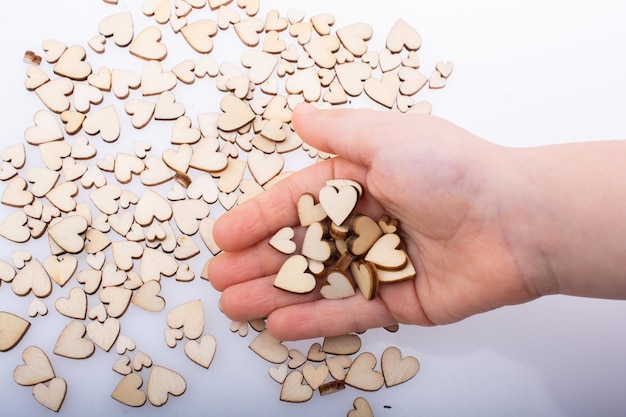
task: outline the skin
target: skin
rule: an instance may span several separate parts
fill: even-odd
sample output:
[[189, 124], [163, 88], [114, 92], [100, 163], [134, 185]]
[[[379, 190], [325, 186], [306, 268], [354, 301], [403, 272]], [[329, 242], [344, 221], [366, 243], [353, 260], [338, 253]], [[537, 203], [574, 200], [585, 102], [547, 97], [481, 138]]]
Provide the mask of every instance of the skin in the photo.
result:
[[[233, 320], [242, 321], [266, 317], [270, 332], [278, 339], [289, 340], [341, 334], [400, 323], [430, 326], [451, 323], [479, 313], [556, 293], [607, 298], [626, 298], [626, 169], [626, 141], [614, 141], [568, 144], [531, 148], [509, 148], [490, 143], [447, 121], [428, 115], [358, 110], [318, 110], [309, 105], [300, 105], [293, 113], [292, 127], [308, 145], [338, 156], [313, 165], [291, 175], [257, 197], [220, 216], [214, 227], [214, 239], [224, 252], [207, 262], [203, 274], [221, 294], [220, 309]], [[362, 183], [366, 192], [356, 211], [376, 218], [385, 212], [401, 222], [401, 236], [417, 272], [416, 279], [381, 287], [375, 300], [367, 301], [359, 295], [341, 300], [323, 300], [317, 290], [305, 295], [292, 294], [272, 286], [275, 275], [286, 258], [268, 245], [268, 241], [281, 227], [298, 225], [296, 202], [305, 191], [316, 195], [328, 178], [350, 178]]]

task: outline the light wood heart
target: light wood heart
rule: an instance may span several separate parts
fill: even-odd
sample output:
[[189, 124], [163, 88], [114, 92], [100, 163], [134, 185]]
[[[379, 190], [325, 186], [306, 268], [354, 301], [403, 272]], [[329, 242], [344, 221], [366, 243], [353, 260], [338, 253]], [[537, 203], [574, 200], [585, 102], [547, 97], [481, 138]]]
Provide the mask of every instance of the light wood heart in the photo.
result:
[[119, 318], [125, 313], [130, 303], [133, 293], [131, 290], [121, 287], [112, 287], [106, 287], [101, 290], [99, 294], [99, 299], [106, 306], [107, 316], [114, 318]]
[[85, 245], [85, 241], [83, 235], [87, 229], [88, 225], [87, 220], [81, 216], [71, 216], [63, 219], [49, 228], [48, 233], [49, 237], [64, 250], [69, 253], [75, 254], [81, 252]]
[[11, 286], [14, 293], [21, 296], [27, 295], [32, 291], [38, 298], [46, 298], [52, 291], [52, 283], [45, 269], [37, 259], [32, 259], [18, 272], [11, 282]]
[[162, 311], [165, 307], [165, 301], [162, 297], [158, 295], [161, 290], [161, 284], [157, 281], [148, 281], [142, 285], [139, 289], [136, 290], [132, 298], [132, 303], [145, 310], [155, 312]]
[[149, 368], [151, 367], [153, 363], [152, 359], [148, 355], [143, 352], [139, 351], [134, 355], [132, 366], [134, 370], [138, 372], [142, 370], [144, 368]]
[[185, 379], [180, 375], [174, 371], [164, 367], [156, 365], [154, 365], [150, 373], [147, 386], [147, 393], [150, 403], [155, 406], [162, 406], [168, 401], [168, 395], [180, 396], [185, 392], [187, 387]]
[[319, 386], [323, 384], [329, 374], [329, 370], [326, 364], [322, 364], [316, 367], [313, 365], [308, 363], [303, 366], [302, 371], [304, 378], [312, 390], [318, 390]]
[[155, 26], [148, 26], [139, 33], [132, 42], [129, 49], [130, 53], [138, 57], [148, 61], [153, 60], [162, 61], [167, 55], [167, 48], [165, 44], [161, 42], [162, 36], [160, 29]]
[[[145, 282], [152, 280], [159, 281], [161, 276], [161, 275], [168, 276], [173, 276], [178, 271], [178, 265], [175, 259], [167, 253], [147, 247], [144, 250], [141, 262], [140, 271], [141, 279]], [[174, 238], [174, 245], [176, 244], [176, 240]]]
[[193, 49], [202, 54], [207, 54], [212, 51], [214, 46], [212, 37], [216, 35], [218, 31], [218, 23], [211, 19], [203, 19], [189, 24], [180, 29], [185, 39]]
[[370, 405], [366, 399], [362, 397], [359, 397], [354, 400], [353, 405], [354, 408], [348, 412], [347, 417], [374, 417], [374, 414], [372, 410]]
[[289, 357], [290, 359], [287, 365], [290, 369], [294, 369], [298, 368], [305, 363], [307, 359], [299, 350], [295, 349], [290, 349], [289, 352]]
[[57, 340], [53, 352], [58, 355], [73, 359], [84, 359], [92, 356], [95, 350], [95, 346], [92, 340], [84, 338], [87, 330], [82, 321], [74, 320], [67, 325], [62, 331]]
[[27, 332], [30, 326], [30, 322], [18, 316], [8, 312], [0, 311], [0, 352], [4, 352], [10, 350], [20, 342], [20, 341]]
[[78, 259], [72, 255], [65, 255], [61, 260], [54, 256], [47, 257], [44, 262], [44, 267], [52, 280], [62, 287], [71, 279], [78, 266]]
[[321, 287], [320, 292], [322, 296], [327, 299], [338, 299], [350, 297], [355, 295], [355, 292], [353, 284], [350, 278], [342, 271], [338, 270], [335, 270], [330, 272], [326, 278], [325, 284]]
[[100, 108], [89, 114], [83, 123], [83, 130], [90, 135], [95, 135], [99, 133], [102, 140], [108, 143], [114, 142], [119, 138], [121, 130], [119, 119], [116, 109], [113, 105]]
[[401, 238], [396, 234], [385, 234], [381, 236], [367, 253], [365, 257], [365, 261], [371, 262], [381, 269], [388, 270], [398, 270], [403, 268], [406, 266], [408, 259], [406, 252], [402, 249], [398, 249], [401, 244]]
[[270, 367], [268, 372], [271, 378], [280, 384], [282, 384], [286, 378], [288, 373], [289, 373], [289, 369], [287, 365], [283, 364], [282, 364], [277, 367]]
[[281, 267], [275, 278], [273, 285], [278, 288], [295, 293], [310, 293], [316, 286], [316, 280], [314, 276], [306, 271], [308, 268], [308, 263], [306, 258], [301, 255], [292, 255]]
[[33, 387], [33, 397], [41, 404], [45, 407], [55, 412], [59, 411], [64, 401], [67, 390], [67, 384], [65, 380], [56, 376], [46, 386], [43, 382], [38, 384]]
[[136, 373], [131, 373], [124, 376], [124, 377], [118, 384], [111, 395], [114, 399], [128, 406], [135, 407], [141, 407], [146, 403], [147, 397], [145, 393], [140, 389], [143, 384], [143, 380], [140, 374]]
[[25, 365], [19, 365], [14, 369], [13, 378], [18, 385], [30, 386], [49, 381], [55, 377], [55, 374], [51, 364], [46, 354], [38, 346], [29, 346], [22, 352], [22, 359]]
[[172, 216], [173, 212], [171, 207], [167, 200], [155, 192], [150, 189], [146, 189], [140, 198], [135, 208], [135, 221], [142, 226], [149, 226], [155, 218], [156, 219], [162, 222], [169, 220]]
[[347, 355], [336, 355], [326, 359], [326, 363], [328, 367], [329, 372], [334, 379], [339, 381], [343, 381], [347, 373], [347, 369], [351, 366], [352, 362], [352, 358]]
[[179, 305], [171, 310], [166, 317], [166, 321], [169, 327], [173, 329], [177, 329], [182, 328], [186, 337], [191, 340], [196, 340], [201, 336], [204, 330], [205, 321], [204, 320], [204, 313], [202, 301], [199, 299]]
[[116, 45], [123, 47], [128, 46], [132, 40], [134, 35], [134, 26], [131, 12], [123, 12], [108, 16], [101, 20], [98, 25], [98, 29], [99, 33], [106, 37], [112, 37]]
[[337, 355], [351, 355], [359, 351], [361, 347], [361, 340], [359, 336], [355, 334], [348, 334], [344, 335], [327, 337], [323, 339], [322, 350], [327, 353]]
[[373, 34], [373, 30], [372, 26], [366, 23], [355, 23], [337, 30], [336, 33], [343, 46], [355, 56], [359, 57], [366, 53], [368, 48], [367, 43], [371, 38]]
[[[47, 306], [38, 298], [33, 298], [29, 304], [27, 312], [30, 317], [45, 316], [48, 312]], [[2, 336], [0, 339], [5, 340], [8, 344], [11, 339], [8, 337]], [[5, 328], [6, 325], [0, 325], [0, 328]], [[0, 351], [3, 351], [1, 345], [0, 347]], [[8, 325], [6, 328], [9, 328]]]
[[402, 358], [402, 352], [396, 347], [391, 346], [384, 350], [381, 359], [381, 367], [383, 374], [386, 387], [391, 387], [407, 381], [411, 379], [416, 375], [420, 368], [419, 362], [416, 358], [409, 356]]
[[53, 68], [54, 73], [62, 77], [67, 77], [73, 80], [79, 81], [86, 80], [88, 76], [92, 73], [91, 65], [85, 61], [86, 55], [86, 51], [82, 46], [76, 45], [72, 45], [63, 52], [55, 64]]
[[78, 287], [75, 287], [70, 290], [68, 298], [62, 297], [56, 300], [55, 307], [57, 311], [67, 317], [81, 320], [85, 319], [87, 311], [87, 296], [84, 291], [84, 290]]
[[24, 135], [27, 142], [33, 145], [38, 145], [63, 139], [64, 137], [63, 132], [52, 112], [45, 110], [39, 110], [34, 114], [33, 119], [35, 126], [27, 128]]
[[302, 244], [301, 253], [308, 258], [321, 262], [326, 262], [337, 253], [335, 246], [331, 240], [327, 239], [328, 232], [328, 228], [323, 222], [314, 222], [308, 227]]
[[374, 244], [383, 234], [383, 232], [377, 222], [372, 219], [368, 216], [362, 215], [355, 215], [350, 224], [350, 230], [353, 234], [347, 239], [346, 244], [348, 249], [353, 255], [358, 256], [366, 254]]
[[184, 350], [187, 357], [197, 364], [207, 369], [210, 367], [216, 352], [217, 344], [215, 337], [211, 335], [204, 335], [199, 341], [191, 340], [187, 341], [184, 346]]
[[274, 234], [274, 236], [270, 239], [269, 244], [273, 247], [280, 252], [288, 255], [293, 254], [296, 250], [296, 245], [293, 241], [294, 234], [294, 230], [290, 227], [284, 227]]
[[372, 300], [377, 295], [379, 281], [377, 271], [377, 269], [373, 263], [369, 262], [353, 262], [350, 266], [351, 273], [359, 289], [366, 300]]
[[132, 370], [131, 366], [130, 365], [130, 360], [129, 356], [125, 355], [123, 355], [118, 358], [115, 362], [112, 368], [113, 370], [121, 375], [127, 375], [131, 374]]
[[271, 335], [268, 330], [263, 330], [257, 335], [249, 345], [250, 349], [264, 359], [271, 363], [280, 364], [286, 361], [289, 356], [289, 349]]
[[18, 243], [23, 243], [29, 240], [31, 236], [30, 228], [27, 226], [28, 220], [27, 215], [22, 211], [17, 211], [8, 215], [2, 223], [0, 223], [0, 235], [9, 240]]
[[300, 403], [305, 402], [311, 399], [313, 394], [313, 389], [308, 385], [303, 383], [304, 378], [302, 373], [298, 371], [293, 371], [288, 374], [283, 383], [280, 395], [280, 400], [287, 402]]
[[338, 191], [335, 187], [326, 185], [320, 190], [319, 197], [320, 204], [333, 222], [337, 225], [342, 225], [353, 211], [358, 201], [358, 190], [351, 186], [342, 187]]
[[418, 50], [421, 45], [421, 37], [417, 31], [405, 21], [401, 19], [398, 19], [391, 29], [386, 40], [386, 47], [391, 51], [395, 53], [399, 52], [404, 48], [410, 51]]
[[357, 357], [352, 364], [346, 376], [345, 381], [346, 384], [365, 391], [377, 391], [384, 385], [384, 378], [381, 372], [374, 370], [377, 363], [376, 357], [369, 352], [364, 352]]
[[87, 325], [87, 334], [94, 343], [105, 351], [109, 351], [114, 344], [120, 332], [120, 324], [118, 320], [114, 318], [107, 318], [102, 325], [98, 321], [93, 321]]

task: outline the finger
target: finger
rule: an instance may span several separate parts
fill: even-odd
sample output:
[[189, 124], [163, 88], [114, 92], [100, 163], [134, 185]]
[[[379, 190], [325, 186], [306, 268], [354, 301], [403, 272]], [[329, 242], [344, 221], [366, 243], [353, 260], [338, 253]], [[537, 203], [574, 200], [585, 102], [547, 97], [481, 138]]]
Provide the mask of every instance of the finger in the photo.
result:
[[292, 304], [276, 310], [269, 315], [267, 321], [268, 329], [274, 337], [280, 340], [298, 340], [324, 336], [333, 336], [362, 331], [371, 328], [382, 327], [397, 323], [380, 298], [368, 301], [358, 294], [355, 296], [337, 300], [320, 299], [296, 305]]
[[306, 143], [316, 148], [339, 156], [355, 163], [369, 167], [377, 155], [391, 147], [396, 147], [398, 141], [402, 140], [413, 132], [403, 131], [409, 119], [412, 123], [411, 128], [416, 129], [419, 123], [425, 120], [426, 115], [407, 115], [396, 112], [382, 112], [370, 110], [346, 109], [320, 110], [309, 104], [299, 104], [293, 112], [292, 123], [296, 132]]
[[227, 287], [222, 293], [220, 300], [220, 308], [230, 319], [238, 321], [248, 321], [266, 317], [274, 310], [283, 308], [290, 305], [306, 303], [320, 298], [318, 287], [308, 294], [296, 294], [272, 286], [276, 275], [271, 275], [265, 277], [252, 280]]
[[327, 179], [336, 178], [349, 178], [364, 183], [366, 172], [363, 167], [335, 158], [312, 165], [291, 175], [254, 198], [220, 216], [214, 225], [213, 236], [217, 244], [222, 250], [227, 252], [240, 250], [271, 236], [282, 227], [298, 225], [297, 202], [301, 195], [308, 192], [316, 195]]

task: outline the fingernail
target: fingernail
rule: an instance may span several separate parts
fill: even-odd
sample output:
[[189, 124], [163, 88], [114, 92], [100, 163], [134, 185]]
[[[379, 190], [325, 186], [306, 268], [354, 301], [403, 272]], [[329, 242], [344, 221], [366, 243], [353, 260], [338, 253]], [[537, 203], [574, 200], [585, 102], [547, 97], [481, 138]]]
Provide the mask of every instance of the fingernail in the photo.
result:
[[205, 264], [201, 272], [201, 278], [206, 280], [209, 281], [209, 279], [208, 268], [213, 259], [214, 258], [210, 258]]
[[299, 114], [306, 115], [319, 111], [319, 109], [313, 105], [308, 103], [302, 103], [298, 105], [297, 105], [293, 112], [295, 112]]

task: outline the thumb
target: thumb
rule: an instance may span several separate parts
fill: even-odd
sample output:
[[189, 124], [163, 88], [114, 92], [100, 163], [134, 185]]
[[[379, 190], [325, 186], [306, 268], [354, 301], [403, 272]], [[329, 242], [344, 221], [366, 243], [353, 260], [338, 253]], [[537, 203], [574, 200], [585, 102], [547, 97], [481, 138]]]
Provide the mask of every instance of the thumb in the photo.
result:
[[388, 146], [387, 139], [389, 128], [397, 124], [397, 115], [390, 112], [381, 112], [369, 110], [345, 109], [321, 110], [310, 104], [306, 103], [297, 106], [294, 110], [292, 116], [292, 127], [305, 143], [319, 150], [339, 156], [344, 159], [365, 166], [370, 166], [375, 156], [384, 146]]

